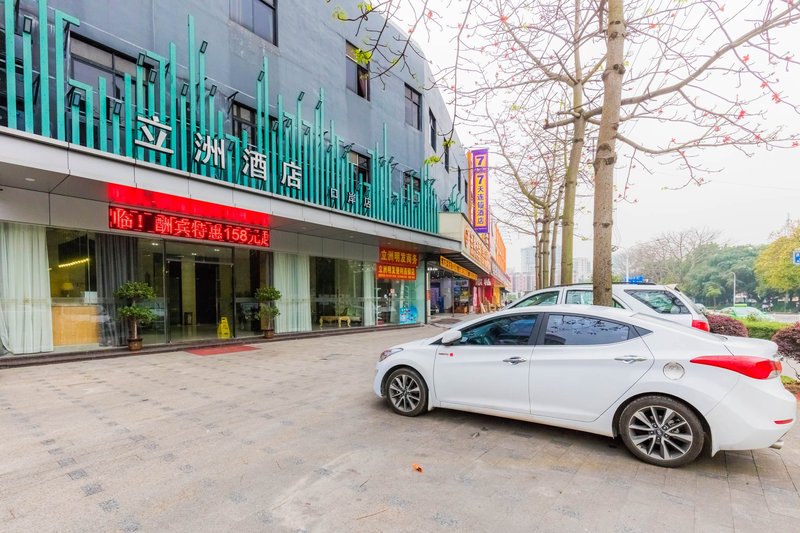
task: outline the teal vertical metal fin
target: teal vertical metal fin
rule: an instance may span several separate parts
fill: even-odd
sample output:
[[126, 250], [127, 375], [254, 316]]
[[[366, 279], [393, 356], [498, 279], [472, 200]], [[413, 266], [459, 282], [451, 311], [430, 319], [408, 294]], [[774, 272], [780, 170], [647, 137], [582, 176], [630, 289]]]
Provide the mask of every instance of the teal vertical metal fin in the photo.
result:
[[277, 100], [277, 159], [275, 171], [275, 178], [273, 182], [274, 187], [273, 192], [284, 195], [283, 186], [279, 184], [280, 180], [277, 176], [281, 174], [285, 155], [285, 147], [284, 138], [285, 134], [284, 119], [283, 97], [278, 93]]
[[[143, 67], [137, 65], [136, 72], [135, 88], [136, 90], [136, 112], [137, 116], [145, 116], [145, 96], [143, 82], [144, 71]], [[136, 146], [136, 159], [143, 160], [144, 151], [141, 146]], [[138, 132], [132, 135], [137, 136]], [[138, 120], [137, 125], [138, 127]]]
[[301, 167], [303, 177], [300, 191], [296, 191], [296, 197], [303, 201], [307, 201], [309, 189], [308, 182], [308, 176], [305, 158], [307, 150], [305, 150], [305, 142], [304, 125], [302, 115], [302, 101], [298, 98], [296, 101], [296, 116], [293, 122], [295, 129], [293, 138], [295, 143], [293, 154], [293, 158], [296, 164]]
[[[197, 54], [195, 36], [194, 19], [190, 14], [188, 20], [189, 44], [189, 129], [189, 138], [187, 143], [183, 147], [183, 151], [189, 153], [189, 146], [193, 145], [196, 129], [196, 108], [197, 86], [196, 60]], [[192, 159], [190, 164], [191, 169], [186, 168], [183, 170], [190, 170], [195, 173], [197, 170]]]
[[33, 70], [32, 47], [32, 35], [23, 31], [22, 39], [23, 41], [23, 90], [25, 106], [24, 107], [24, 113], [25, 131], [32, 133], [34, 130], [34, 118], [35, 114], [34, 110], [33, 87]]
[[[215, 135], [215, 122], [214, 103], [214, 99], [211, 95], [207, 96], [208, 102], [208, 121], [206, 130], [208, 135], [212, 142], [216, 142]], [[203, 174], [212, 177], [216, 177], [216, 169], [213, 165], [214, 159], [213, 156], [209, 161], [213, 164], [208, 165], [204, 165], [204, 170], [208, 172]], [[221, 157], [225, 157], [223, 153]]]
[[[178, 71], [176, 43], [170, 41], [169, 46], [169, 64], [170, 68], [169, 75], [170, 116], [169, 124], [171, 128], [170, 137], [170, 148], [174, 151], [170, 158], [170, 165], [173, 169], [178, 167], [178, 154], [177, 149], [178, 125], [177, 102], [178, 98], [177, 79], [177, 69]], [[186, 127], [181, 125], [182, 128]]]
[[[210, 134], [206, 126], [205, 106], [206, 102], [205, 77], [205, 54], [200, 51], [199, 56], [198, 89], [199, 115], [199, 132], [202, 137]], [[204, 175], [208, 175], [206, 165], [201, 164], [197, 170], [198, 173]]]
[[[147, 99], [145, 115], [149, 118], [156, 116], [156, 111], [155, 88], [154, 84], [150, 83], [148, 78], [147, 83]], [[148, 149], [146, 153], [148, 162], [154, 163], [156, 158], [155, 151]]]
[[256, 148], [259, 153], [263, 153], [264, 143], [264, 125], [263, 94], [263, 80], [256, 80]]
[[75, 105], [70, 101], [70, 111], [71, 131], [70, 142], [76, 144], [80, 144], [80, 109], [79, 105]]
[[41, 135], [49, 138], [51, 134], [50, 121], [49, 74], [49, 48], [48, 41], [49, 33], [48, 29], [47, 0], [39, 0], [38, 4], [39, 32], [39, 44], [40, 78], [39, 82], [40, 99]]
[[124, 105], [125, 143], [125, 157], [133, 157], [133, 140], [132, 115], [133, 111], [132, 100], [132, 92], [131, 88], [132, 78], [127, 72], [124, 76], [125, 85], [124, 88]]
[[119, 155], [120, 153], [120, 119], [118, 113], [112, 113], [112, 149], [114, 154]]
[[277, 189], [277, 164], [278, 159], [277, 152], [278, 151], [277, 144], [277, 132], [269, 128], [268, 133], [270, 141], [270, 162], [268, 182], [269, 183], [268, 190], [273, 193], [275, 193]]
[[[93, 103], [94, 99], [93, 91], [93, 87], [89, 85], [70, 78], [69, 85], [74, 88], [82, 90], [85, 94], [85, 106], [86, 128], [86, 141], [84, 145], [90, 148], [94, 148], [94, 126]], [[80, 116], [78, 115], [76, 124], [76, 116], [74, 113], [75, 108], [80, 109], [80, 105], [76, 106], [71, 103], [72, 113], [71, 117], [73, 121], [72, 128], [72, 137], [71, 142], [75, 144], [81, 144], [80, 139]]]
[[16, 72], [15, 35], [15, 19], [14, 2], [11, 0], [5, 0], [4, 5], [5, 50], [6, 56], [6, 105], [8, 120], [8, 128], [17, 128], [16, 106], [17, 102], [16, 93]]
[[[65, 54], [64, 45], [65, 22], [76, 26], [80, 26], [79, 20], [56, 9], [54, 19], [54, 38], [56, 107], [57, 137], [60, 140], [66, 140], [66, 133], [65, 80], [64, 57]], [[13, 2], [6, 1], [6, 6]], [[6, 36], [8, 39], [8, 32]]]
[[[217, 121], [217, 126], [218, 136], [223, 139], [228, 137], [224, 133], [224, 116], [223, 111], [219, 110], [216, 117]], [[230, 171], [230, 165], [226, 165], [225, 169], [228, 172], [223, 172], [220, 176], [218, 168], [218, 177], [226, 181], [230, 182], [231, 180], [228, 174]], [[229, 150], [228, 143], [223, 143], [223, 153], [221, 157], [221, 161], [228, 157]]]
[[[263, 120], [262, 124], [264, 143], [263, 149], [271, 153], [275, 149], [271, 145], [270, 111], [269, 78], [269, 62], [267, 57], [263, 57], [263, 67], [264, 77], [262, 85], [262, 92], [256, 96], [262, 102]], [[268, 170], [271, 174], [272, 171], [270, 158], [267, 158]], [[271, 181], [267, 178], [265, 186]]]
[[98, 104], [99, 118], [98, 127], [99, 149], [103, 151], [107, 151], [107, 139], [108, 135], [107, 128], [107, 90], [105, 77], [98, 77]]
[[188, 171], [187, 164], [187, 156], [188, 152], [187, 139], [187, 132], [189, 129], [189, 124], [187, 124], [187, 117], [186, 113], [187, 103], [185, 95], [180, 95], [180, 130], [179, 134], [180, 138], [180, 169], [184, 171]]
[[236, 159], [234, 162], [236, 169], [234, 176], [234, 183], [241, 184], [247, 186], [252, 186], [256, 184], [263, 186], [263, 182], [260, 183], [253, 180], [248, 176], [243, 174], [243, 151], [248, 148], [250, 141], [248, 138], [247, 130], [243, 129], [241, 135], [241, 143], [237, 150]]
[[[166, 94], [167, 90], [166, 60], [166, 59], [162, 57], [158, 67], [159, 71], [159, 83], [158, 87], [159, 93], [158, 97], [159, 103], [159, 109], [158, 107], [160, 122], [163, 124], [167, 124]], [[167, 166], [169, 163], [167, 159], [167, 154], [161, 153], [159, 157], [160, 163], [163, 166]], [[171, 144], [169, 148], [174, 148]]]

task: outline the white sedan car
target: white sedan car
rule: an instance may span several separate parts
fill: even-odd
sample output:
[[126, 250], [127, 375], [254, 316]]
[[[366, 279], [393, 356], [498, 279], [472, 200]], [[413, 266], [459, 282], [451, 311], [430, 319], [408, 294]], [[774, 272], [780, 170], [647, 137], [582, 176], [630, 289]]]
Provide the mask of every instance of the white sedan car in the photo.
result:
[[373, 389], [398, 415], [415, 416], [437, 407], [501, 416], [621, 438], [633, 455], [646, 462], [670, 468], [694, 461], [707, 443], [711, 456], [720, 450], [743, 450], [783, 446], [782, 437], [792, 428], [796, 414], [796, 400], [780, 383], [781, 365], [775, 344], [767, 340], [718, 336], [656, 317], [624, 310], [595, 306], [557, 305], [510, 309], [465, 322], [434, 337], [392, 347], [381, 354]]

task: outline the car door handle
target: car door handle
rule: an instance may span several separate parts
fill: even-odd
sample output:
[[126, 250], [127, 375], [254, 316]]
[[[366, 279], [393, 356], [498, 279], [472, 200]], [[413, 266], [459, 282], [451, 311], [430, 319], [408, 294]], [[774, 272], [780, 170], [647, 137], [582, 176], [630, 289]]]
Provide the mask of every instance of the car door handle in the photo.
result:
[[508, 358], [503, 360], [503, 362], [508, 363], [514, 365], [516, 365], [527, 361], [526, 359], [516, 356], [514, 357]]
[[629, 355], [627, 356], [616, 357], [615, 360], [628, 364], [636, 362], [648, 361], [648, 357], [640, 356]]

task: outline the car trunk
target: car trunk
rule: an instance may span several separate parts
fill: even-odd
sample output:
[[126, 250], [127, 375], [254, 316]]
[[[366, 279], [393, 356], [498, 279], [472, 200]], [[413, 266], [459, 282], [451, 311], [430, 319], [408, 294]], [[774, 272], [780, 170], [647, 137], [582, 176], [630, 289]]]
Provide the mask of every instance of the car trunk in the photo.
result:
[[778, 347], [774, 342], [758, 339], [754, 339], [742, 337], [723, 337], [723, 343], [732, 355], [762, 357], [776, 359]]

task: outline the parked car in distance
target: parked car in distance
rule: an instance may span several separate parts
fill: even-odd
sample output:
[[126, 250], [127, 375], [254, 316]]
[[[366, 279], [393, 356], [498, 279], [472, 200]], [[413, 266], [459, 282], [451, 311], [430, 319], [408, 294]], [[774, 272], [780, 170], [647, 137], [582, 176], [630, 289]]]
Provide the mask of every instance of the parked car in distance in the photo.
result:
[[774, 320], [774, 317], [754, 307], [742, 306], [736, 306], [724, 308], [718, 311], [718, 313], [740, 319], [753, 318], [757, 320], [768, 321]]
[[[648, 284], [612, 284], [612, 300], [615, 307], [648, 314], [653, 314], [677, 323], [703, 330], [709, 332], [709, 324], [707, 319], [690, 298], [672, 286]], [[593, 293], [591, 284], [576, 284], [572, 285], [555, 286], [530, 292], [504, 309], [534, 306], [562, 304], [580, 304], [591, 305], [593, 301]]]
[[392, 411], [405, 416], [416, 416], [437, 407], [494, 415], [621, 438], [628, 450], [641, 461], [665, 467], [681, 466], [695, 460], [707, 443], [712, 456], [721, 450], [745, 450], [783, 446], [782, 438], [794, 424], [797, 400], [780, 384], [781, 365], [774, 342], [756, 339], [720, 336], [676, 324], [653, 315], [599, 306], [554, 305], [507, 309], [460, 324], [436, 336], [391, 347], [380, 355], [373, 387], [375, 394], [386, 399]]

